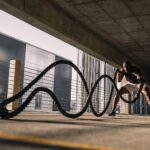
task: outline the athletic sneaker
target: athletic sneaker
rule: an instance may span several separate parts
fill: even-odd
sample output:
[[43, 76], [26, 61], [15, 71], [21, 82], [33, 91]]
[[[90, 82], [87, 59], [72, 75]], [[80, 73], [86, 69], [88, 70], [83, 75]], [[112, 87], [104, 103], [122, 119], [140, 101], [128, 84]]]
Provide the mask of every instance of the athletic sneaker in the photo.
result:
[[108, 115], [110, 116], [115, 116], [116, 114], [114, 111], [113, 112]]

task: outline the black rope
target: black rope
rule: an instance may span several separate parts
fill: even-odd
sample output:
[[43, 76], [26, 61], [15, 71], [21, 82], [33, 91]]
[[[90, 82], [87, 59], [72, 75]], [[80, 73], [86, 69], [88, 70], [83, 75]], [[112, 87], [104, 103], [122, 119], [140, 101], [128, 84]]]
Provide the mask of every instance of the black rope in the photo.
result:
[[[129, 103], [133, 103], [139, 98], [135, 98], [131, 101], [126, 100], [120, 93], [119, 90], [116, 85], [115, 81], [118, 70], [116, 70], [114, 77], [114, 79], [107, 75], [103, 75], [99, 77], [93, 86], [90, 93], [89, 91], [86, 80], [85, 79], [81, 72], [76, 65], [69, 61], [65, 60], [61, 60], [53, 63], [46, 68], [32, 81], [23, 89], [15, 95], [7, 99], [3, 100], [0, 104], [0, 114], [1, 118], [6, 119], [11, 118], [17, 115], [23, 111], [31, 101], [38, 92], [45, 92], [50, 95], [56, 104], [58, 108], [59, 111], [65, 116], [71, 118], [75, 118], [79, 117], [84, 114], [90, 104], [90, 106], [92, 111], [94, 115], [98, 117], [103, 115], [107, 110], [111, 101], [114, 88], [115, 88], [120, 97], [124, 102]], [[81, 78], [82, 81], [86, 91], [87, 96], [87, 101], [83, 107], [81, 111], [75, 114], [71, 114], [64, 110], [59, 102], [58, 98], [56, 96], [50, 89], [43, 87], [39, 87], [34, 89], [28, 97], [16, 110], [10, 111], [7, 110], [6, 105], [12, 102], [21, 97], [39, 80], [49, 71], [53, 68], [60, 64], [64, 64], [72, 66], [77, 72]], [[106, 106], [102, 112], [101, 113], [97, 113], [94, 108], [92, 101], [93, 94], [97, 86], [102, 79], [103, 79], [105, 78], [109, 79], [112, 83], [113, 84], [111, 90], [108, 102], [107, 102]]]

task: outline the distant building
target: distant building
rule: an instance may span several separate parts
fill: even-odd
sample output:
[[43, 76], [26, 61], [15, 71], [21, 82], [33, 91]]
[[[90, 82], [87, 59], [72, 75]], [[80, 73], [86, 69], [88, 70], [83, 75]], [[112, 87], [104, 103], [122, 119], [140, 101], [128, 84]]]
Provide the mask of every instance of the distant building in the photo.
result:
[[[10, 60], [19, 60], [21, 63], [21, 83], [21, 89], [25, 87], [27, 85], [49, 65], [57, 60], [65, 59], [54, 54], [41, 49], [32, 45], [25, 43], [19, 41], [6, 36], [0, 34], [0, 98], [1, 100], [7, 98], [9, 69], [9, 66]], [[29, 94], [32, 92], [34, 88], [41, 86], [46, 87], [50, 89], [55, 93], [59, 100], [64, 110], [70, 110], [71, 90], [72, 69], [70, 66], [66, 65], [66, 66], [61, 65], [49, 71], [44, 77], [43, 77], [28, 91], [25, 94], [20, 100], [20, 104], [24, 101], [25, 101]], [[26, 111], [40, 111], [49, 112], [57, 109], [53, 101], [49, 95], [43, 92], [38, 92], [33, 99], [26, 109]], [[67, 84], [67, 88], [65, 87]]]
[[[49, 65], [58, 60], [64, 60], [64, 58], [34, 46], [27, 43], [21, 42], [7, 36], [0, 34], [0, 100], [6, 99], [8, 95], [9, 88], [11, 88], [10, 81], [12, 77], [10, 75], [11, 70], [10, 66], [10, 60], [16, 60], [20, 62], [21, 69], [20, 76], [20, 89], [22, 89], [26, 86]], [[51, 70], [45, 75], [28, 91], [18, 100], [20, 104], [26, 100], [29, 95], [35, 88], [40, 86], [49, 88], [50, 90], [54, 92], [64, 110], [67, 111], [79, 112], [86, 104], [87, 98], [86, 92], [81, 79], [78, 74], [74, 75], [74, 71], [71, 66], [67, 65], [59, 65]], [[116, 68], [80, 50], [79, 49], [78, 54], [77, 66], [78, 66], [84, 76], [90, 90], [93, 86], [95, 82], [101, 75], [105, 74], [110, 75], [113, 79]], [[105, 107], [109, 98], [110, 93], [112, 84], [108, 79], [103, 79], [97, 86], [93, 96], [92, 101], [94, 107], [97, 112], [101, 112]], [[38, 92], [35, 96], [31, 102], [25, 110], [28, 111], [41, 111], [45, 112], [58, 111], [58, 109], [51, 97], [47, 94], [43, 92]], [[117, 113], [121, 113], [126, 114], [130, 113], [133, 114], [150, 114], [150, 109], [141, 93], [141, 98], [133, 104], [129, 105], [122, 101], [119, 102], [117, 108]], [[133, 98], [133, 94], [131, 96], [127, 95], [124, 95], [125, 98], [130, 100]], [[107, 112], [107, 113], [111, 111], [112, 107], [112, 101]], [[87, 110], [87, 112], [91, 112], [90, 106]], [[114, 100], [115, 92], [112, 99]]]
[[[78, 55], [78, 66], [81, 71], [83, 74], [87, 82], [88, 86], [91, 89], [93, 85], [100, 76], [104, 74], [110, 75], [112, 78], [116, 69], [112, 66], [90, 55], [79, 50]], [[107, 79], [103, 79], [98, 85], [94, 93], [92, 101], [96, 111], [99, 112], [101, 112], [104, 108], [105, 107], [108, 100], [112, 85], [110, 81]], [[77, 110], [79, 111], [85, 105], [87, 98], [85, 90], [83, 86], [83, 84], [80, 77], [78, 75], [77, 80]], [[90, 108], [88, 110], [90, 113]], [[111, 109], [111, 105], [110, 108], [108, 109]]]

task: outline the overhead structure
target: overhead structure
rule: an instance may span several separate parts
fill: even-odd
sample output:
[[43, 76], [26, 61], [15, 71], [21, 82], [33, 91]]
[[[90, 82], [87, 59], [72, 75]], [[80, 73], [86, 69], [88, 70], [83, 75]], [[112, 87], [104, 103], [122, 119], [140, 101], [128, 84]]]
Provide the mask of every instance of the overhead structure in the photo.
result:
[[34, 26], [63, 40], [77, 47], [94, 56], [117, 66], [121, 65], [122, 61], [127, 59], [134, 62], [139, 65], [146, 69], [144, 70], [150, 69], [150, 63], [149, 59], [150, 55], [150, 20], [149, 22], [150, 14], [150, 0], [127, 0], [123, 1], [119, 0], [41, 0], [0, 0], [0, 8], [5, 11], [29, 23]]

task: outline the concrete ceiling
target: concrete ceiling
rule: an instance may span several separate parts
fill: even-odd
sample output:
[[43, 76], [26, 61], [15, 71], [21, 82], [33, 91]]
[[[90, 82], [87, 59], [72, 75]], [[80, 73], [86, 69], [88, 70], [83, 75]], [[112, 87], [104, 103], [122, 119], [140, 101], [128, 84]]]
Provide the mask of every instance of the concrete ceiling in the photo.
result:
[[150, 52], [150, 0], [0, 0], [0, 9], [1, 9], [29, 23], [34, 26], [67, 42], [83, 50], [88, 53], [93, 55], [105, 61], [115, 65], [120, 66], [124, 60], [128, 59], [133, 62], [143, 67], [147, 73], [150, 68], [150, 64], [149, 60]]
[[119, 50], [131, 60], [145, 68], [150, 68], [150, 0], [48, 0], [56, 5], [56, 6], [61, 8], [65, 12], [70, 15], [74, 19], [80, 22], [94, 32], [117, 47]]

